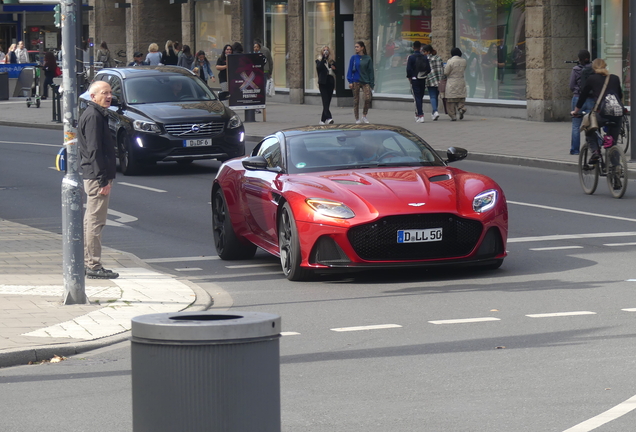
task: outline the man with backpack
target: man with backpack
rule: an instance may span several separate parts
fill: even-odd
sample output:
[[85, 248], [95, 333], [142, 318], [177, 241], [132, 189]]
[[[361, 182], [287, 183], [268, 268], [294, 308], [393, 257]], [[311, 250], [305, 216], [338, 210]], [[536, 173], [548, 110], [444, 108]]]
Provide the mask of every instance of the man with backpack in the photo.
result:
[[[574, 110], [579, 99], [581, 89], [583, 88], [588, 77], [594, 73], [593, 69], [591, 68], [590, 55], [589, 51], [585, 50], [580, 50], [578, 54], [579, 63], [573, 67], [570, 78], [569, 87], [573, 93], [571, 110]], [[595, 101], [593, 98], [587, 98], [581, 110], [581, 115], [572, 117], [572, 130], [570, 155], [578, 155], [580, 150], [580, 135], [581, 137], [580, 127], [583, 115], [593, 109]]]
[[416, 111], [415, 121], [419, 123], [424, 123], [424, 116], [422, 107], [422, 103], [426, 87], [426, 77], [432, 71], [427, 56], [421, 53], [421, 44], [418, 40], [413, 43], [413, 54], [410, 55], [407, 61], [407, 78], [411, 86], [412, 93], [415, 101]]

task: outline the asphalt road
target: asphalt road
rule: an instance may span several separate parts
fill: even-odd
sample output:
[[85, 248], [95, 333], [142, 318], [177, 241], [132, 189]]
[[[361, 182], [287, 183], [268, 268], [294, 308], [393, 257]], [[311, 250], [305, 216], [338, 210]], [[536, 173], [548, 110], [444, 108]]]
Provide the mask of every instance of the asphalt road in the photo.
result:
[[[251, 261], [226, 262], [216, 259], [210, 229], [209, 190], [218, 162], [199, 162], [187, 167], [161, 163], [141, 177], [118, 176], [111, 201], [110, 225], [103, 234], [106, 245], [135, 254], [159, 270], [190, 279], [223, 298], [235, 310], [272, 312], [282, 316], [281, 367], [282, 419], [284, 431], [632, 431], [636, 404], [628, 401], [636, 394], [634, 335], [636, 272], [633, 264], [636, 247], [635, 182], [621, 201], [611, 198], [603, 182], [594, 196], [583, 195], [576, 174], [465, 161], [456, 164], [460, 168], [490, 175], [502, 185], [509, 203], [510, 225], [509, 256], [498, 271], [400, 270], [322, 277], [310, 283], [289, 283], [280, 272], [278, 260], [260, 251]], [[131, 419], [129, 351], [125, 345], [97, 351], [55, 365], [29, 366], [0, 370], [0, 431], [34, 430], [61, 424], [68, 431], [129, 431]], [[61, 233], [60, 187], [62, 174], [50, 169], [62, 135], [52, 132], [0, 127], [0, 218]]]

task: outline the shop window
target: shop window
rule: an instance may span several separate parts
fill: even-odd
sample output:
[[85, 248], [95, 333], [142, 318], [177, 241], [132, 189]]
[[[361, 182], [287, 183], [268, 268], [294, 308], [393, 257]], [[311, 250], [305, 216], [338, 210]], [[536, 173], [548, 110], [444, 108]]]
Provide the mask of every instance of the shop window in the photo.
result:
[[460, 48], [468, 62], [466, 76], [469, 98], [512, 100], [526, 100], [526, 84], [525, 7], [525, 0], [456, 0], [456, 39]]
[[275, 87], [280, 88], [289, 88], [286, 71], [287, 57], [287, 1], [271, 1], [265, 0], [265, 36], [264, 43], [270, 50], [273, 62], [273, 78]]
[[323, 46], [329, 46], [331, 50], [331, 58], [335, 59], [335, 2], [313, 1], [307, 1], [305, 7], [305, 88], [308, 90], [318, 90], [316, 65], [315, 61], [320, 57]]
[[215, 65], [218, 58], [222, 53], [223, 46], [226, 44], [232, 44], [231, 35], [231, 8], [229, 3], [222, 0], [212, 0], [208, 1], [199, 1], [195, 2], [195, 15], [196, 19], [195, 28], [195, 47], [191, 47], [194, 55], [199, 50], [203, 50], [211, 65]]

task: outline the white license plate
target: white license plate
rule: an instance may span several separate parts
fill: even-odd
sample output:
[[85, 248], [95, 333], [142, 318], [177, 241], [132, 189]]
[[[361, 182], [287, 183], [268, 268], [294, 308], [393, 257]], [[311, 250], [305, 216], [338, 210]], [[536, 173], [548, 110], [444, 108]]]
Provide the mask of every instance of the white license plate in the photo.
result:
[[211, 146], [213, 141], [209, 138], [205, 139], [190, 139], [184, 140], [184, 147], [190, 147], [207, 146]]
[[442, 239], [442, 228], [434, 228], [430, 229], [410, 230], [397, 230], [397, 243], [403, 243], [428, 242], [441, 241]]

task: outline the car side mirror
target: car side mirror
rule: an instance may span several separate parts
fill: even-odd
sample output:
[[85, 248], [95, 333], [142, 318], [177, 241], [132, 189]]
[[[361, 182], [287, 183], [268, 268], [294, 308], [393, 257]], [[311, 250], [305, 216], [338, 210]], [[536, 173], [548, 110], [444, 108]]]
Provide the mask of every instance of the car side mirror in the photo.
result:
[[451, 147], [447, 149], [447, 163], [453, 162], [465, 159], [468, 155], [468, 151], [466, 149], [458, 147]]
[[116, 96], [113, 95], [111, 99], [111, 106], [115, 106], [117, 107], [121, 106], [121, 104], [119, 100]]
[[243, 167], [248, 170], [255, 171], [259, 170], [264, 171], [281, 172], [281, 167], [269, 167], [268, 161], [262, 156], [253, 156], [247, 158], [242, 161]]

